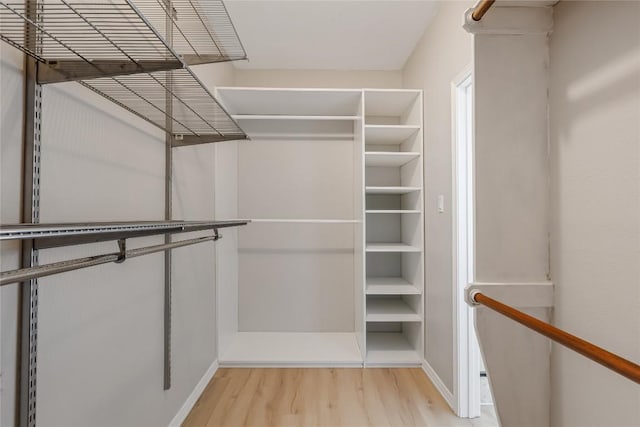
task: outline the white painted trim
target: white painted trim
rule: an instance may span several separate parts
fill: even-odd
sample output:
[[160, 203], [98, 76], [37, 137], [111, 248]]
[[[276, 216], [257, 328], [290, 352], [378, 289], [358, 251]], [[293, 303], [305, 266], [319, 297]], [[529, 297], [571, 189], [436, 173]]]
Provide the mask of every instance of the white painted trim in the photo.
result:
[[[451, 81], [452, 151], [452, 182], [451, 211], [453, 228], [452, 237], [452, 289], [454, 305], [452, 312], [455, 337], [453, 345], [454, 363], [454, 376], [453, 393], [456, 403], [455, 407], [457, 416], [472, 418], [480, 416], [480, 352], [475, 335], [473, 320], [473, 312], [467, 305], [464, 300], [466, 283], [473, 280], [474, 252], [473, 224], [475, 220], [472, 208], [474, 194], [473, 172], [463, 174], [464, 182], [459, 182], [459, 168], [460, 144], [467, 144], [469, 137], [473, 138], [472, 129], [470, 136], [467, 126], [473, 129], [473, 100], [464, 99], [471, 104], [461, 109], [459, 103], [460, 99], [468, 89], [473, 87], [473, 67], [469, 65]], [[473, 167], [473, 144], [463, 152], [465, 163], [472, 167], [465, 167], [465, 172]], [[462, 195], [460, 189], [461, 185], [466, 200], [459, 200]], [[466, 253], [459, 253], [463, 244], [467, 249]], [[460, 129], [461, 122], [465, 125], [465, 129]], [[463, 112], [466, 116], [460, 117]]]
[[433, 384], [442, 396], [453, 411], [457, 413], [456, 406], [456, 400], [450, 390], [446, 387], [444, 383], [434, 370], [425, 359], [422, 364], [422, 368], [425, 373], [429, 379]]
[[169, 424], [169, 427], [180, 427], [185, 420], [210, 381], [213, 377], [218, 369], [219, 365], [216, 359], [210, 366], [197, 384], [180, 409], [176, 414]]

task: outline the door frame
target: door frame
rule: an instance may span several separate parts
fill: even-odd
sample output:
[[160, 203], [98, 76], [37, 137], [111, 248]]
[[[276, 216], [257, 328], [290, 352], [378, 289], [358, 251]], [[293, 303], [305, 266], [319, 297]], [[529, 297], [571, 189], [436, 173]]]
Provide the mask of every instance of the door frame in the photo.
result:
[[467, 305], [464, 299], [464, 288], [474, 280], [474, 257], [475, 251], [474, 232], [475, 216], [473, 207], [475, 203], [473, 131], [474, 131], [473, 70], [470, 65], [451, 81], [452, 127], [452, 220], [453, 228], [452, 255], [453, 299], [454, 303], [453, 320], [455, 327], [454, 354], [454, 388], [453, 392], [456, 405], [455, 411], [458, 416], [468, 418], [480, 417], [480, 351], [474, 328], [474, 313], [472, 308]]

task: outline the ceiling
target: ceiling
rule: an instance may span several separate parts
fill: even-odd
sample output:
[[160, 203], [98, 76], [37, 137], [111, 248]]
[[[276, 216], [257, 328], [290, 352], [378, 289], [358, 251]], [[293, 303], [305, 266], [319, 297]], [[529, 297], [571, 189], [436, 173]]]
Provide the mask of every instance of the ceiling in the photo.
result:
[[261, 0], [226, 0], [225, 4], [248, 55], [250, 61], [237, 61], [233, 63], [239, 69], [320, 69], [343, 70], [398, 70], [402, 68], [437, 10], [437, 2], [425, 0], [418, 1], [396, 0], [295, 0], [283, 1]]

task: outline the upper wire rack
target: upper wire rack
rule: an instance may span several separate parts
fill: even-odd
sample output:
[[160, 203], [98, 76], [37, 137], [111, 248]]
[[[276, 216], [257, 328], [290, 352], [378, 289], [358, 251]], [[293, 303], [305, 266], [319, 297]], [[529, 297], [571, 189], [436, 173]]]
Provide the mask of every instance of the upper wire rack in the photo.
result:
[[[42, 0], [31, 2], [2, 0], [0, 4], [0, 37], [36, 59], [63, 71], [74, 64], [76, 68], [93, 68], [93, 74], [112, 75], [111, 66], [120, 65], [121, 72], [138, 72], [181, 67], [183, 61], [186, 65], [246, 59], [246, 54], [222, 1], [206, 0], [202, 4], [195, 0], [64, 0]], [[72, 74], [68, 79], [75, 79]]]
[[175, 136], [174, 146], [239, 139], [246, 139], [246, 135], [191, 71], [187, 64], [200, 64], [242, 59], [246, 56], [222, 1], [206, 0], [201, 4], [196, 0], [136, 0], [135, 4], [130, 0], [43, 0], [22, 2], [0, 0], [0, 37], [40, 62], [37, 68], [37, 79], [40, 84], [67, 81], [77, 81], [124, 108]]

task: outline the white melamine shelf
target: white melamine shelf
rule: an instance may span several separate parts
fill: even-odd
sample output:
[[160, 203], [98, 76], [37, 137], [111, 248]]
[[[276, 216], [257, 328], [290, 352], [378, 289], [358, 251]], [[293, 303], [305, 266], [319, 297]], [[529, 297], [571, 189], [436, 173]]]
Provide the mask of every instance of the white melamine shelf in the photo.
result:
[[413, 90], [409, 89], [401, 90], [369, 89], [365, 89], [365, 112], [367, 116], [401, 116], [415, 104], [420, 94], [420, 90]]
[[371, 299], [367, 299], [367, 313], [366, 318], [367, 322], [421, 322], [421, 318], [405, 301], [400, 298], [373, 298]]
[[419, 158], [420, 153], [416, 152], [365, 152], [365, 166], [397, 167], [402, 166], [415, 159]]
[[392, 186], [368, 186], [365, 188], [367, 194], [407, 194], [413, 192], [421, 191], [421, 187], [414, 187]]
[[367, 295], [417, 295], [421, 294], [421, 290], [416, 287], [402, 277], [371, 277], [366, 279], [366, 291]]
[[368, 214], [418, 214], [422, 212], [419, 210], [377, 210], [373, 209], [364, 211]]
[[420, 247], [410, 245], [403, 243], [367, 243], [366, 248], [366, 252], [421, 252]]
[[232, 114], [250, 115], [255, 114], [294, 115], [357, 115], [360, 104], [362, 91], [349, 89], [257, 88], [218, 87], [216, 92], [226, 109]]
[[414, 347], [410, 344], [402, 333], [376, 332], [369, 332], [367, 335], [367, 351], [366, 360], [368, 365], [385, 364], [412, 365], [420, 365], [423, 361]]
[[220, 358], [220, 366], [306, 366], [313, 367], [362, 366], [363, 358], [357, 344], [355, 333], [309, 333], [287, 332], [238, 332], [228, 348]]
[[352, 224], [361, 223], [361, 220], [347, 219], [251, 219], [250, 221], [253, 223], [292, 223], [315, 224]]
[[420, 126], [408, 125], [365, 125], [365, 144], [382, 145], [399, 145], [401, 144], [420, 130]]
[[288, 121], [297, 120], [301, 120], [336, 121], [352, 121], [357, 120], [361, 117], [357, 116], [336, 116], [302, 115], [232, 115], [232, 118], [236, 120], [290, 120]]

